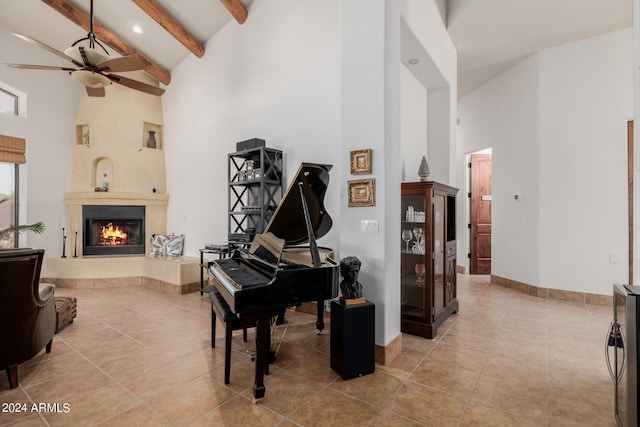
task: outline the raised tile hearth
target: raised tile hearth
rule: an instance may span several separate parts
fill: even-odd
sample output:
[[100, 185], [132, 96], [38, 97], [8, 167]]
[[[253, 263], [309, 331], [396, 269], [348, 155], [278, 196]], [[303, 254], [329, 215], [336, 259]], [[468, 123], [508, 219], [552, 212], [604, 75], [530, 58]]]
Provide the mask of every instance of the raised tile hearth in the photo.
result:
[[157, 290], [170, 295], [181, 295], [198, 290], [200, 285], [200, 267], [198, 258], [185, 256], [175, 257], [128, 256], [124, 257], [46, 258], [44, 266], [44, 272], [41, 281], [53, 284], [60, 288], [121, 288], [139, 286]]

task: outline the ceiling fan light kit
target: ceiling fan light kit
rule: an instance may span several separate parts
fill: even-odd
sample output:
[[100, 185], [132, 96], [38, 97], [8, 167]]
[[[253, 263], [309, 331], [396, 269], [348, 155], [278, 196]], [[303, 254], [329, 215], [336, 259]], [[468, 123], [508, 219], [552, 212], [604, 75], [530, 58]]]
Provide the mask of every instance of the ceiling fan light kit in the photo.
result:
[[97, 88], [104, 87], [111, 84], [111, 80], [107, 77], [101, 74], [86, 70], [77, 70], [70, 72], [71, 77], [77, 81], [90, 88]]
[[[104, 87], [114, 82], [123, 86], [149, 94], [159, 96], [164, 93], [164, 89], [152, 85], [111, 73], [142, 70], [144, 66], [143, 62], [137, 56], [126, 56], [118, 58], [109, 58], [108, 53], [95, 37], [93, 33], [93, 0], [91, 0], [90, 25], [90, 30], [86, 38], [78, 40], [70, 47], [65, 49], [64, 53], [28, 36], [13, 34], [19, 38], [44, 49], [55, 55], [72, 62], [76, 68], [21, 64], [4, 64], [14, 68], [45, 70], [57, 70], [68, 71], [72, 78], [85, 85], [88, 96], [95, 97], [105, 96]], [[94, 49], [97, 44], [106, 52], [104, 54]], [[89, 41], [89, 47], [78, 44], [84, 41]]]

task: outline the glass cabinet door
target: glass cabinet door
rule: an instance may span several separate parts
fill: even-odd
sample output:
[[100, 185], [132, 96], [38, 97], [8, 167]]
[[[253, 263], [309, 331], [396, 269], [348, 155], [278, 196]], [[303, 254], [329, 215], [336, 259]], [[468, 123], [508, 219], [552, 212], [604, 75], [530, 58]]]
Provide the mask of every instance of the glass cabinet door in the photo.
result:
[[433, 256], [434, 264], [433, 286], [434, 298], [434, 310], [436, 318], [441, 310], [445, 308], [445, 252], [446, 248], [445, 221], [445, 196], [440, 194], [434, 194], [433, 202], [434, 206], [433, 231], [434, 252]]
[[401, 302], [402, 306], [401, 310], [403, 315], [425, 319], [428, 314], [425, 296], [425, 276], [429, 266], [426, 265], [425, 246], [425, 232], [430, 232], [424, 228], [427, 214], [426, 199], [424, 195], [402, 196], [402, 210], [401, 233]]

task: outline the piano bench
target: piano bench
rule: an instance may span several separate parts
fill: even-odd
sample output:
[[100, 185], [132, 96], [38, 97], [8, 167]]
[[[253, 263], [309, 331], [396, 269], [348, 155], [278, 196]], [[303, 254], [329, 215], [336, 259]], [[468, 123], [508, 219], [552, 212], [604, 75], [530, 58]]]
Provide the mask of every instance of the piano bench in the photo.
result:
[[208, 294], [212, 302], [211, 333], [211, 347], [215, 348], [216, 317], [220, 318], [225, 325], [225, 384], [230, 384], [230, 367], [232, 331], [242, 329], [244, 342], [247, 342], [247, 328], [256, 326], [256, 322], [239, 318], [231, 309], [220, 293], [215, 289]]

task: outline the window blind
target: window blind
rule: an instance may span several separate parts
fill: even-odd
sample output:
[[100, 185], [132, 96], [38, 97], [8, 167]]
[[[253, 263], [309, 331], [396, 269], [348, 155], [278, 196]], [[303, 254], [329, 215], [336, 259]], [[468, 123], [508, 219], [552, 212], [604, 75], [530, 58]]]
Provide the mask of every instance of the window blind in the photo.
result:
[[3, 162], [19, 164], [24, 164], [26, 161], [25, 150], [26, 152], [26, 140], [24, 139], [0, 135], [0, 162]]

